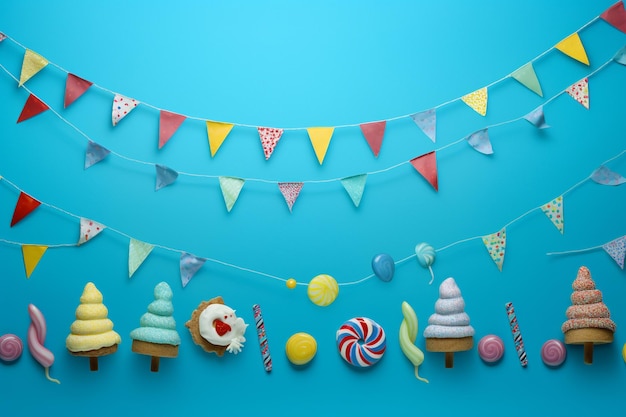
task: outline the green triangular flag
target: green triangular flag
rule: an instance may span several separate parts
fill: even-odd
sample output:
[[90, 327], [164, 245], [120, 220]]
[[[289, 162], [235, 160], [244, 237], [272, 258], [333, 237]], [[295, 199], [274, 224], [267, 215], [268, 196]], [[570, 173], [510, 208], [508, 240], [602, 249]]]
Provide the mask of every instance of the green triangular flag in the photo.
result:
[[151, 244], [147, 243], [131, 238], [129, 246], [129, 260], [128, 264], [129, 270], [129, 279], [144, 261], [153, 249], [155, 247]]
[[543, 97], [542, 90], [540, 84], [533, 67], [532, 62], [529, 62], [512, 73], [511, 72], [511, 77], [512, 77], [526, 87], [540, 96]]
[[356, 207], [358, 207], [362, 198], [367, 177], [367, 174], [361, 174], [341, 179], [342, 184], [348, 193]]
[[243, 179], [232, 177], [221, 177], [220, 175], [219, 179], [220, 185], [227, 210], [230, 212], [236, 201], [245, 182]]

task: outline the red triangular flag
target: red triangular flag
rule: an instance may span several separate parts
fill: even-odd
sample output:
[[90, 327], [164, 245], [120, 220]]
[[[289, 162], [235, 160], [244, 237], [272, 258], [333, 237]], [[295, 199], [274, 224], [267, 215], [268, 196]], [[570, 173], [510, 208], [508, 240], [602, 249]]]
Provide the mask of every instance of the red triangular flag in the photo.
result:
[[599, 16], [613, 26], [626, 34], [626, 10], [624, 4], [622, 0], [621, 0], [616, 3], [610, 7]]
[[48, 105], [43, 102], [31, 93], [27, 100], [17, 121], [17, 124], [21, 122], [37, 115], [49, 109]]
[[184, 121], [186, 118], [186, 116], [162, 110], [160, 111], [159, 128], [159, 144], [158, 146], [160, 150], [176, 131]]
[[363, 134], [376, 158], [378, 156], [382, 143], [386, 125], [386, 121], [382, 121], [378, 122], [374, 122], [360, 125]]
[[438, 181], [437, 170], [436, 157], [435, 150], [431, 152], [414, 158], [410, 161], [413, 166], [431, 185], [438, 192]]
[[70, 73], [67, 74], [66, 84], [64, 100], [64, 108], [66, 108], [70, 105], [83, 94], [93, 85], [93, 83]]
[[13, 214], [11, 224], [11, 228], [29, 214], [41, 204], [40, 202], [28, 195], [21, 191]]

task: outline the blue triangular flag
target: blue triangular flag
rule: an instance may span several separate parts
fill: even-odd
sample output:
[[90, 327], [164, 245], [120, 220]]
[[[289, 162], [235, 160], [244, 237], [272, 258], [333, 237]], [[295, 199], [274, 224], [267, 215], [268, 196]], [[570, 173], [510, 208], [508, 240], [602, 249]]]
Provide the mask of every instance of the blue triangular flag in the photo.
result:
[[594, 181], [599, 184], [606, 185], [617, 186], [622, 184], [626, 182], [626, 178], [618, 173], [612, 171], [605, 166], [601, 166], [592, 173], [591, 178]]
[[168, 167], [162, 165], [156, 164], [156, 184], [155, 191], [156, 191], [173, 183], [178, 177], [178, 173], [174, 170]]
[[437, 109], [434, 108], [414, 114], [410, 116], [420, 129], [431, 139], [433, 143], [436, 142], [436, 110]]
[[620, 49], [613, 58], [614, 61], [622, 65], [626, 65], [626, 46], [625, 46], [621, 49]]
[[528, 121], [532, 124], [539, 129], [549, 128], [550, 126], [546, 124], [543, 110], [543, 106], [540, 106], [526, 115], [525, 114], [524, 119]]
[[468, 143], [475, 149], [479, 152], [483, 154], [493, 154], [492, 147], [489, 138], [488, 131], [487, 129], [483, 129], [473, 133], [469, 136], [467, 138]]
[[355, 206], [358, 207], [362, 198], [367, 177], [367, 174], [361, 174], [341, 179], [341, 182], [351, 198]]
[[207, 260], [185, 252], [181, 254], [180, 263], [180, 269], [181, 281], [183, 288], [185, 287], [197, 272], [204, 264]]
[[85, 156], [84, 169], [87, 169], [93, 165], [101, 161], [105, 158], [110, 154], [109, 150], [96, 143], [92, 141], [89, 141]]

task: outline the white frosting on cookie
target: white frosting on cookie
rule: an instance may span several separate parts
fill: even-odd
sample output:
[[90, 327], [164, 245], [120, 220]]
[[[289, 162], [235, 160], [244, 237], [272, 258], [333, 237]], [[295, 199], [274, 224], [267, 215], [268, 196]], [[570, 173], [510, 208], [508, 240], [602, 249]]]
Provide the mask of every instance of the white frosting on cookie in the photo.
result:
[[245, 341], [244, 333], [248, 325], [242, 319], [237, 317], [233, 309], [223, 304], [211, 304], [204, 309], [199, 317], [199, 331], [201, 336], [211, 344], [219, 346], [227, 346], [227, 351], [236, 354], [240, 352]]

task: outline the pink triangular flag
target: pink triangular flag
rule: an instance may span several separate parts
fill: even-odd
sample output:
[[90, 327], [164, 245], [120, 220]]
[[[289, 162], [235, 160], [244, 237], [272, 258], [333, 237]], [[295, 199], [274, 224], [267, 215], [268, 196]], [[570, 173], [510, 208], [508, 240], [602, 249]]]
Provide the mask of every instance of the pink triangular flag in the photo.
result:
[[64, 99], [64, 108], [66, 108], [87, 91], [93, 84], [92, 82], [83, 79], [73, 74], [68, 73], [66, 81], [66, 85]]
[[565, 90], [568, 94], [582, 105], [587, 109], [589, 109], [589, 99], [588, 82], [588, 78], [586, 77], [581, 80], [573, 84]]
[[411, 115], [411, 117], [417, 125], [431, 140], [434, 144], [436, 141], [436, 109], [433, 108], [422, 112]]
[[603, 245], [603, 249], [614, 259], [621, 269], [624, 269], [624, 261], [626, 253], [626, 235], [616, 239]]
[[112, 123], [114, 127], [140, 103], [137, 100], [130, 98], [125, 97], [119, 94], [115, 94], [113, 101], [112, 110]]
[[278, 183], [278, 186], [289, 208], [290, 212], [292, 211], [292, 208], [304, 184], [301, 182], [287, 182], [285, 183]]
[[106, 227], [100, 223], [84, 218], [80, 218], [80, 235], [78, 245], [80, 245], [92, 239], [103, 231]]
[[564, 230], [563, 201], [563, 196], [560, 196], [541, 206], [541, 208], [544, 213], [552, 222], [563, 235]]
[[0, 42], [1, 42], [6, 39], [6, 35], [4, 35], [4, 34], [0, 32]]
[[283, 129], [276, 128], [258, 127], [258, 131], [262, 145], [264, 154], [267, 161], [272, 154], [275, 148], [283, 133]]
[[601, 18], [616, 28], [625, 33], [626, 33], [626, 12], [623, 1], [621, 0], [616, 3], [610, 7], [600, 15]]
[[12, 218], [10, 226], [12, 227], [24, 218], [39, 206], [41, 203], [37, 200], [27, 194], [23, 192], [20, 192]]
[[483, 242], [489, 253], [491, 257], [497, 266], [500, 271], [502, 271], [502, 268], [505, 254], [506, 238], [506, 232], [505, 227], [499, 231], [495, 233], [482, 237]]
[[375, 157], [377, 157], [379, 153], [383, 141], [386, 125], [386, 121], [378, 121], [380, 122], [375, 122], [363, 124], [360, 125], [361, 130]]
[[194, 255], [187, 253], [182, 253], [180, 260], [180, 271], [181, 281], [183, 288], [184, 288], [198, 271], [202, 267], [206, 261], [206, 259], [198, 257]]
[[158, 146], [160, 150], [176, 131], [184, 121], [186, 118], [186, 116], [170, 112], [163, 110], [160, 111], [159, 130], [159, 142]]
[[33, 94], [30, 94], [25, 104], [17, 121], [19, 123], [37, 115], [49, 109], [48, 105], [46, 104]]
[[438, 179], [436, 157], [435, 150], [426, 154], [419, 156], [415, 158], [410, 161], [413, 166], [431, 185], [438, 192]]

